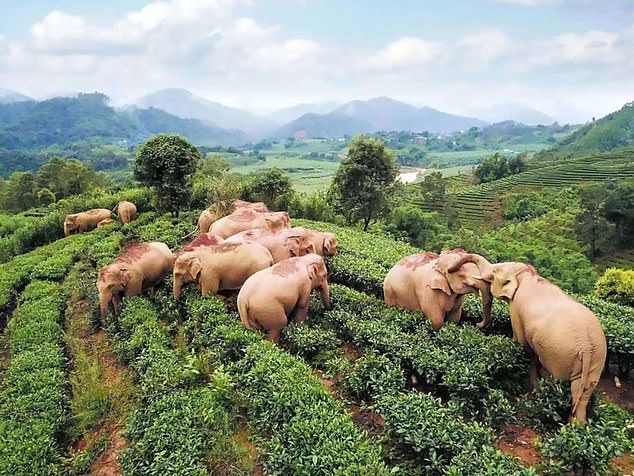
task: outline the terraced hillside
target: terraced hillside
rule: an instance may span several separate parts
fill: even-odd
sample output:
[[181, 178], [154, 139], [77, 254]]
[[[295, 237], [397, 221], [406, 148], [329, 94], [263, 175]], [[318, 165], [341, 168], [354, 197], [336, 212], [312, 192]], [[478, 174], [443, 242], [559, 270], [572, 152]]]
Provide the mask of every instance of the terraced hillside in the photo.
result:
[[[542, 167], [496, 181], [455, 191], [450, 195], [455, 198], [460, 220], [473, 222], [486, 218], [496, 210], [496, 198], [506, 193], [522, 190], [542, 188], [563, 188], [568, 186], [585, 182], [601, 182], [612, 179], [634, 178], [634, 149], [625, 149], [620, 151], [567, 160], [554, 165]], [[411, 187], [408, 200], [424, 209], [430, 210], [428, 206], [423, 202], [419, 184]]]

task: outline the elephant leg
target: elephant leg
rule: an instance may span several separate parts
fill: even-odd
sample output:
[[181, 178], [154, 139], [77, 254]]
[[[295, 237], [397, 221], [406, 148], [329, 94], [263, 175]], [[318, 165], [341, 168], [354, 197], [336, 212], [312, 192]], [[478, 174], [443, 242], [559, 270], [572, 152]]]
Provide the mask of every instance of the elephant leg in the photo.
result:
[[[432, 327], [434, 331], [438, 331], [444, 324], [445, 318], [445, 313], [443, 309], [437, 308], [428, 311], [424, 311], [428, 318], [430, 319]], [[426, 309], [421, 306], [421, 309]]]
[[455, 308], [450, 311], [447, 315], [447, 321], [450, 322], [457, 324], [460, 322], [462, 314], [462, 306], [457, 307], [459, 308]]
[[201, 294], [204, 295], [210, 294], [215, 295], [217, 294], [220, 286], [220, 279], [216, 276], [200, 276], [200, 284]]
[[536, 353], [531, 350], [530, 353], [531, 360], [530, 365], [530, 381], [531, 389], [533, 391], [540, 376], [540, 364], [539, 359]]
[[122, 301], [121, 296], [115, 294], [112, 298], [112, 303], [115, 315], [120, 315], [121, 301]]
[[268, 331], [268, 340], [276, 344], [277, 345], [279, 345], [279, 341], [281, 336], [281, 329], [272, 329]]
[[578, 401], [576, 409], [572, 408], [569, 421], [576, 419], [581, 423], [585, 424], [587, 417], [587, 407], [592, 394], [592, 387], [589, 389], [584, 389], [582, 379], [579, 378], [571, 382], [572, 398], [573, 405]]
[[391, 286], [387, 285], [385, 286], [384, 287], [384, 299], [387, 307], [396, 307], [397, 305], [396, 298], [392, 289]]
[[308, 316], [309, 298], [307, 299], [300, 299], [295, 309], [295, 321], [299, 324], [303, 324], [306, 320]]

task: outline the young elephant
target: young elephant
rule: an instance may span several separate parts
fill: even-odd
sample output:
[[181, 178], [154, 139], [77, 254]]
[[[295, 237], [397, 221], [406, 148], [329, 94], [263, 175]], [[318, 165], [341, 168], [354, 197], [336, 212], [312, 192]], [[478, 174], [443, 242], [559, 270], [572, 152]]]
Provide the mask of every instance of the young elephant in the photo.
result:
[[173, 275], [174, 286], [173, 290], [175, 299], [179, 299], [183, 286], [194, 282], [198, 283], [202, 294], [215, 294], [219, 291], [239, 289], [250, 276], [257, 272], [273, 265], [273, 259], [269, 251], [261, 245], [246, 243], [224, 243], [214, 247], [202, 248], [182, 253], [178, 256], [175, 263]]
[[137, 209], [135, 205], [131, 202], [127, 201], [120, 201], [116, 208], [116, 213], [118, 214], [119, 218], [123, 224], [127, 224], [136, 219], [137, 215]]
[[245, 209], [240, 209], [228, 216], [222, 218], [212, 224], [209, 230], [225, 239], [240, 232], [258, 228], [276, 232], [285, 228], [290, 228], [290, 219], [287, 212], [275, 212], [261, 213], [247, 208]]
[[477, 324], [478, 328], [485, 328], [491, 321], [492, 297], [489, 284], [472, 276], [481, 272], [473, 262], [465, 262], [456, 267], [456, 265], [466, 253], [460, 249], [453, 251], [444, 251], [441, 255], [426, 253], [409, 256], [403, 259], [389, 271], [384, 281], [384, 298], [387, 305], [402, 307], [411, 311], [422, 311], [430, 320], [434, 330], [439, 330], [446, 321], [457, 323], [461, 319], [463, 303], [467, 294], [481, 292], [484, 315], [483, 320]]
[[305, 236], [312, 242], [315, 250], [314, 252], [322, 256], [335, 256], [338, 252], [338, 242], [335, 234], [320, 232], [305, 228], [299, 227], [295, 227], [287, 230], [282, 230], [279, 234], [291, 236]]
[[278, 343], [282, 330], [293, 316], [297, 322], [301, 323], [306, 320], [308, 311], [310, 296], [313, 289], [320, 289], [323, 301], [327, 310], [331, 307], [326, 267], [322, 257], [315, 254], [310, 254], [302, 257], [294, 257], [276, 264], [270, 268], [257, 272], [247, 280], [238, 295], [237, 303], [241, 319], [245, 327], [249, 329], [263, 329], [268, 331], [268, 336], [271, 341]]
[[115, 223], [116, 223], [116, 220], [112, 218], [107, 218], [103, 220], [102, 220], [97, 224], [97, 228], [101, 228], [108, 225]]
[[492, 265], [481, 257], [467, 254], [458, 264], [471, 261], [477, 263], [482, 271], [481, 279], [490, 283], [493, 295], [510, 303], [510, 315], [514, 338], [529, 351], [532, 357], [531, 368], [531, 380], [533, 384], [544, 370], [558, 380], [571, 380], [572, 400], [571, 419], [576, 417], [582, 423], [586, 421], [587, 404], [604, 368], [607, 350], [606, 339], [599, 320], [590, 310], [572, 298], [557, 286], [540, 276], [532, 266], [523, 263], [511, 262]]
[[66, 215], [64, 223], [64, 235], [68, 236], [75, 233], [83, 233], [95, 229], [100, 221], [113, 217], [111, 211], [107, 209], [93, 209], [83, 212]]
[[166, 244], [158, 242], [152, 242], [145, 244], [139, 244], [129, 247], [112, 265], [104, 267], [100, 270], [97, 283], [99, 294], [100, 305], [102, 318], [106, 318], [111, 303], [117, 313], [122, 296], [128, 297], [140, 295], [142, 291], [156, 285], [172, 270], [174, 258], [172, 253]]
[[209, 207], [202, 212], [199, 218], [197, 227], [200, 233], [204, 233], [208, 232], [212, 224], [219, 219], [228, 215], [231, 210], [235, 211], [239, 210], [249, 209], [258, 213], [265, 213], [269, 212], [267, 206], [262, 202], [253, 203], [236, 199], [232, 204], [224, 206], [222, 204]]
[[311, 253], [315, 253], [315, 249], [310, 237], [304, 234], [296, 234], [286, 233], [291, 230], [283, 230], [284, 233], [280, 232], [276, 233], [263, 229], [255, 229], [242, 232], [227, 238], [226, 242], [239, 243], [257, 243], [267, 248], [273, 257], [274, 263], [278, 263], [292, 257], [303, 256]]

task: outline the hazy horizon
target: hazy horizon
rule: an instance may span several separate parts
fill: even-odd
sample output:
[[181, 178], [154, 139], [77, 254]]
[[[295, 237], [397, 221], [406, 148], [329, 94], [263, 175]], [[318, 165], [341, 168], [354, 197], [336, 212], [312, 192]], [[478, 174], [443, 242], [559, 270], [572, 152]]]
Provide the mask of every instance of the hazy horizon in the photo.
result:
[[378, 0], [340, 4], [331, 0], [174, 0], [159, 2], [117, 0], [102, 6], [74, 0], [31, 0], [19, 4], [0, 1], [0, 86], [40, 99], [57, 95], [98, 91], [108, 95], [115, 106], [131, 104], [144, 95], [165, 88], [180, 88], [221, 104], [262, 114], [301, 103], [344, 102], [382, 96], [451, 113], [478, 117], [478, 112], [494, 107], [520, 104], [552, 116], [560, 122], [580, 122], [609, 113], [634, 99], [631, 76], [634, 71], [634, 0], [560, 0], [451, 0], [430, 6], [411, 0], [392, 2], [388, 9]]

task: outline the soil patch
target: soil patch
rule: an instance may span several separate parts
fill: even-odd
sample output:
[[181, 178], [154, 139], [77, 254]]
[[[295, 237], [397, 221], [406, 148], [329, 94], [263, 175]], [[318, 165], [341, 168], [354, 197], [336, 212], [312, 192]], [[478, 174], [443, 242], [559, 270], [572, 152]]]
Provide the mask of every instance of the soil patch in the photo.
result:
[[118, 460], [120, 454], [127, 446], [127, 441], [124, 437], [124, 429], [115, 424], [110, 424], [105, 430], [107, 439], [109, 443], [103, 454], [94, 461], [89, 474], [96, 476], [118, 476], [122, 475]]
[[597, 388], [602, 396], [606, 398], [607, 400], [627, 409], [631, 412], [634, 412], [634, 382], [629, 379], [621, 378], [621, 388], [617, 388], [614, 383], [614, 376], [602, 377], [597, 387]]
[[352, 418], [356, 426], [361, 429], [367, 431], [370, 435], [379, 436], [384, 432], [386, 424], [384, 419], [379, 415], [367, 409], [362, 408], [356, 404], [351, 404], [350, 409], [352, 414]]
[[0, 335], [0, 384], [4, 379], [4, 375], [6, 370], [9, 366], [11, 361], [11, 354], [9, 348], [9, 344], [8, 340], [5, 335]]
[[514, 456], [518, 458], [524, 466], [536, 466], [541, 462], [542, 457], [539, 451], [536, 447], [536, 440], [538, 436], [532, 429], [515, 425], [509, 425], [502, 433], [501, 437], [496, 446], [499, 450], [508, 455]]
[[347, 358], [349, 361], [353, 362], [360, 358], [362, 355], [361, 351], [355, 346], [349, 343], [347, 343], [342, 346], [340, 350], [343, 357]]

